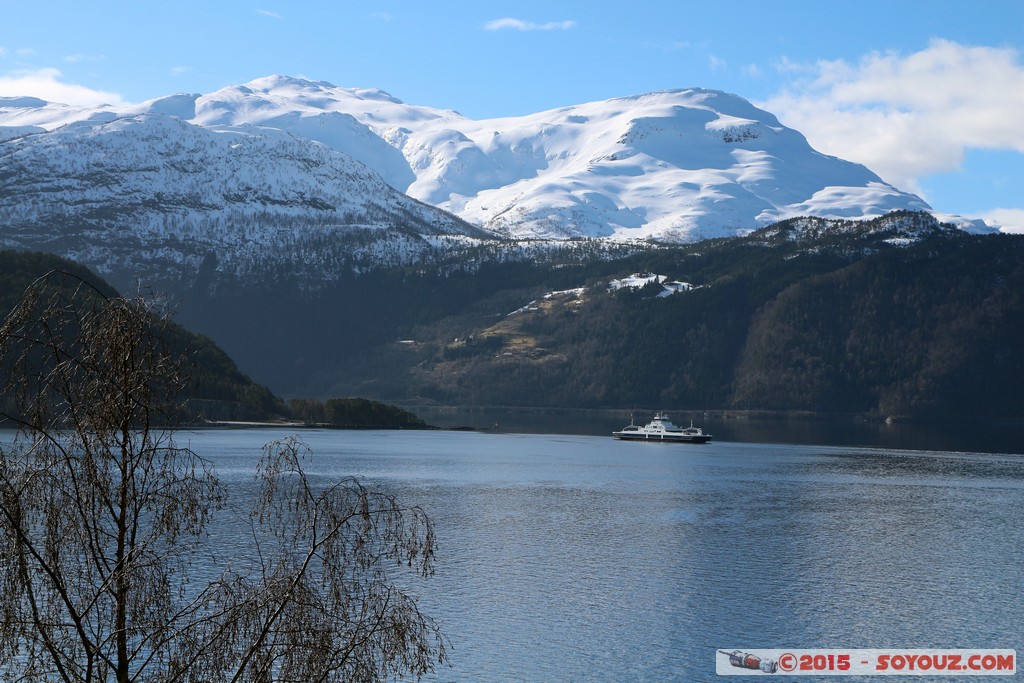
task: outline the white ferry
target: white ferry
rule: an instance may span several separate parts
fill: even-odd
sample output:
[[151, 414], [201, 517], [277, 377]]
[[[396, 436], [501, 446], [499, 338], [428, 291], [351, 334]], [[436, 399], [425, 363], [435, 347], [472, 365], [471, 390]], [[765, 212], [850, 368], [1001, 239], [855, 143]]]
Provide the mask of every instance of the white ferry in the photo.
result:
[[641, 426], [633, 424], [632, 417], [629, 425], [618, 431], [613, 432], [612, 436], [617, 439], [643, 441], [697, 443], [705, 443], [711, 440], [712, 436], [704, 432], [702, 428], [693, 426], [691, 421], [690, 427], [678, 427], [671, 422], [665, 413], [658, 412], [648, 424]]

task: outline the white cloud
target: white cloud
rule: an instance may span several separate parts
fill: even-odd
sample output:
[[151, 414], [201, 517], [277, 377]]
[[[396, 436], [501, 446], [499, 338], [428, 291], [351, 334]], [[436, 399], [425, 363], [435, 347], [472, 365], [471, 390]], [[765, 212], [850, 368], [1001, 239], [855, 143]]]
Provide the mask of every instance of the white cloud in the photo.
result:
[[257, 9], [256, 12], [264, 16], [280, 20], [284, 18], [276, 12], [270, 10], [262, 9]]
[[812, 73], [816, 70], [816, 66], [812, 64], [794, 61], [785, 55], [775, 60], [773, 65], [776, 71], [782, 74], [798, 74], [802, 73], [807, 74]]
[[102, 54], [86, 54], [78, 53], [76, 54], [66, 55], [63, 60], [70, 63], [93, 62], [101, 62], [106, 60], [106, 56]]
[[7, 49], [2, 46], [0, 46], [0, 58], [5, 58], [7, 54]]
[[484, 26], [484, 30], [493, 31], [508, 29], [523, 31], [546, 30], [567, 30], [576, 26], [576, 22], [571, 20], [545, 23], [539, 24], [518, 19], [505, 17], [487, 22]]
[[375, 19], [380, 21], [389, 22], [393, 20], [393, 16], [389, 13], [385, 12], [375, 12], [370, 14], [370, 18]]
[[690, 49], [694, 47], [691, 42], [678, 40], [668, 43], [662, 43], [650, 41], [644, 41], [640, 44], [642, 48], [647, 49], [658, 50], [667, 53], [677, 52]]
[[865, 164], [895, 186], [920, 193], [920, 180], [931, 174], [959, 169], [966, 149], [1011, 150], [1024, 153], [1024, 126], [1020, 115], [1024, 110], [1024, 66], [1014, 49], [966, 46], [947, 40], [934, 40], [927, 49], [907, 55], [896, 53], [871, 53], [854, 65], [840, 60], [800, 65], [784, 59], [777, 64], [779, 71], [796, 76], [786, 89], [758, 105], [776, 114], [784, 124], [802, 131], [818, 150]]
[[176, 76], [182, 75], [192, 71], [194, 67], [186, 66], [175, 66], [170, 69], [171, 75]]
[[34, 96], [48, 101], [74, 105], [93, 106], [101, 104], [122, 105], [127, 103], [119, 93], [96, 90], [80, 85], [63, 82], [61, 71], [51, 68], [45, 68], [32, 71], [16, 71], [0, 75], [0, 96]]

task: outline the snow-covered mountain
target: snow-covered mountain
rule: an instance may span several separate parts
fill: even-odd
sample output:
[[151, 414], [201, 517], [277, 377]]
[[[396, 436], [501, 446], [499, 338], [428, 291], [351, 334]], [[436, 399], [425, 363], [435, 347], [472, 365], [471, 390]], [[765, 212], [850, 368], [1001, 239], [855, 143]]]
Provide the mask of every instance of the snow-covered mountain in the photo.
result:
[[[265, 152], [277, 148], [277, 140], [312, 141], [364, 163], [392, 187], [500, 236], [559, 238], [585, 236], [686, 241], [734, 234], [798, 215], [862, 219], [900, 209], [929, 210], [922, 199], [889, 186], [867, 168], [813, 151], [803, 136], [736, 95], [700, 89], [665, 91], [574, 106], [518, 117], [474, 121], [453, 111], [406, 104], [380, 90], [341, 88], [325, 82], [272, 76], [203, 95], [174, 95], [123, 108], [75, 108], [27, 98], [0, 100], [0, 139], [29, 135], [9, 142], [23, 150], [56, 133], [68, 140], [126, 117], [135, 122], [171, 118], [190, 125], [164, 131], [204, 131], [266, 141]], [[301, 186], [304, 164], [282, 167], [252, 159], [255, 166], [244, 174], [252, 183], [269, 171], [279, 184], [288, 175]], [[230, 143], [212, 147], [204, 164], [232, 147]]]
[[[361, 249], [373, 251], [374, 260], [401, 261], [407, 253], [419, 254], [453, 240], [489, 237], [486, 233], [444, 212], [406, 196], [383, 181], [381, 176], [346, 154], [275, 128], [198, 126], [150, 107], [145, 113], [92, 111], [47, 133], [30, 123], [0, 146], [0, 246], [56, 252], [92, 266], [105, 275], [120, 275], [119, 282], [136, 273], [174, 282], [195, 274], [204, 263], [236, 274], [257, 273], [272, 268], [305, 271], [314, 280], [343, 260], [351, 262]], [[26, 108], [42, 111], [52, 106]]]
[[[194, 98], [194, 111], [186, 107], [178, 114], [200, 125], [245, 124], [278, 127], [349, 153], [381, 173], [396, 188], [499, 234], [517, 237], [619, 236], [682, 241], [732, 234], [796, 215], [868, 219], [895, 209], [928, 210], [924, 201], [891, 187], [864, 167], [814, 152], [800, 134], [781, 125], [774, 116], [735, 96], [708, 90], [666, 91], [563, 108], [522, 117], [473, 121], [455, 112], [407, 105], [381, 91], [338, 88], [328, 83], [273, 76]], [[142, 107], [168, 107], [167, 100], [157, 100]]]

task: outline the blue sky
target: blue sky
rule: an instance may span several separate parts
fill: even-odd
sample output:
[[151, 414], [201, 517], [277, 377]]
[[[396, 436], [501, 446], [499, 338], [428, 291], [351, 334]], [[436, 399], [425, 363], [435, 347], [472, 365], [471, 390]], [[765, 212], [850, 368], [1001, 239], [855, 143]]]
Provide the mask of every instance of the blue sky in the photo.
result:
[[896, 186], [922, 194], [938, 211], [986, 217], [1024, 230], [1024, 0], [860, 0], [851, 3], [828, 0], [590, 2], [514, 1], [371, 2], [284, 0], [50, 2], [0, 1], [0, 95], [31, 95], [64, 102], [136, 102], [177, 92], [206, 92], [274, 73], [304, 76], [348, 87], [378, 87], [407, 102], [457, 110], [473, 118], [519, 115], [562, 106], [667, 88], [704, 87], [734, 92], [773, 112], [785, 123], [803, 132], [818, 150], [864, 163]]

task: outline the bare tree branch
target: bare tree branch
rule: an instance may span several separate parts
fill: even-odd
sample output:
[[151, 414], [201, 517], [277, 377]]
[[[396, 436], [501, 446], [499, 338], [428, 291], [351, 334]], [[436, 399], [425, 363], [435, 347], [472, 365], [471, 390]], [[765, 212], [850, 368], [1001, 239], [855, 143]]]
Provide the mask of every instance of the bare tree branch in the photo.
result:
[[259, 489], [249, 521], [253, 551], [229, 564], [218, 579], [201, 588], [194, 586], [191, 559], [200, 557], [213, 515], [224, 508], [226, 496], [209, 461], [174, 443], [173, 434], [187, 378], [182, 357], [171, 352], [163, 339], [170, 322], [143, 297], [111, 297], [80, 278], [53, 272], [35, 282], [0, 327], [0, 404], [19, 431], [12, 445], [0, 447], [0, 677], [21, 681], [142, 681], [196, 683], [218, 680], [270, 683], [274, 681], [384, 681], [395, 675], [421, 676], [446, 659], [445, 641], [434, 623], [418, 611], [415, 601], [389, 581], [388, 570], [406, 565], [424, 577], [432, 573], [435, 543], [432, 523], [419, 507], [403, 507], [393, 497], [350, 478], [320, 486], [302, 468], [309, 449], [293, 438], [268, 445], [255, 472]]

